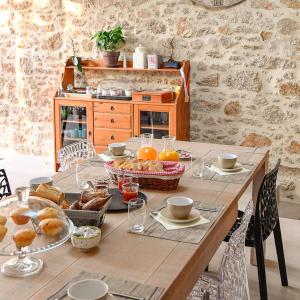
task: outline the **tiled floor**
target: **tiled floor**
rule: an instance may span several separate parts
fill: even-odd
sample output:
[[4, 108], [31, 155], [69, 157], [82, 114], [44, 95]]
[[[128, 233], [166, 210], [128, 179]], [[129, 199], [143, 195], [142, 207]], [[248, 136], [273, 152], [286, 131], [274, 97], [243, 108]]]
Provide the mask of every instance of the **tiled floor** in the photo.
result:
[[[266, 255], [267, 261], [267, 277], [269, 296], [269, 300], [281, 300], [285, 299], [292, 300], [300, 299], [300, 257], [299, 253], [300, 247], [300, 220], [282, 218], [281, 223], [288, 273], [289, 283], [289, 287], [282, 287], [281, 285], [277, 262], [276, 253], [273, 239], [271, 236], [267, 242], [267, 251]], [[5, 155], [5, 159], [0, 159], [0, 168], [5, 168], [9, 177], [13, 191], [18, 186], [28, 185], [29, 179], [40, 176], [52, 176], [54, 173], [53, 162], [46, 161], [42, 158], [21, 156], [11, 153]], [[257, 274], [257, 269], [249, 264], [248, 269], [249, 281], [251, 292], [251, 299], [259, 299], [259, 294]], [[297, 219], [300, 214], [300, 209], [299, 205], [281, 203], [280, 208], [280, 212], [281, 216], [288, 216]], [[210, 265], [210, 271], [217, 270], [221, 260], [225, 245], [224, 243], [216, 254]], [[246, 200], [251, 198], [251, 190], [249, 189], [245, 194], [241, 202], [241, 206]], [[248, 262], [249, 261], [250, 249], [247, 249]], [[3, 153], [0, 153], [0, 157], [4, 157]]]

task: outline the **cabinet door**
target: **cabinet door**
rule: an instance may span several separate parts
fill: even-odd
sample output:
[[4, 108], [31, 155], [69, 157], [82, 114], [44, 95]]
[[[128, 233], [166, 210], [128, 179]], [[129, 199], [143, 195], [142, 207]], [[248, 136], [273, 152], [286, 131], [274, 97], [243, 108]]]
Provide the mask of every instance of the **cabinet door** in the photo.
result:
[[56, 156], [59, 149], [63, 147], [84, 139], [87, 139], [93, 142], [93, 115], [92, 102], [86, 101], [55, 100], [55, 144]]
[[166, 135], [176, 135], [175, 109], [176, 108], [172, 106], [154, 105], [142, 105], [136, 104], [134, 110], [134, 135], [137, 136], [144, 133], [152, 133], [155, 138], [160, 138]]

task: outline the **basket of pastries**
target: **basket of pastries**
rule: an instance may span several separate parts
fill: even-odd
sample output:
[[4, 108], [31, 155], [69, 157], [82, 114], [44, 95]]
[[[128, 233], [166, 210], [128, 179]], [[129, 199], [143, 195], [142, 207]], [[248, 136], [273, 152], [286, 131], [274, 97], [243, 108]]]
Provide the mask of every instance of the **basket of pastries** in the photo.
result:
[[145, 189], [166, 190], [174, 190], [177, 188], [179, 181], [185, 170], [185, 166], [177, 162], [165, 161], [137, 160], [139, 159], [122, 159], [114, 161], [105, 163], [105, 168], [107, 172], [115, 183], [117, 183], [117, 175], [129, 175], [133, 177], [135, 181], [139, 183], [140, 187]]
[[[69, 217], [73, 221], [74, 225], [79, 226], [96, 226], [98, 227], [103, 224], [104, 220], [105, 214], [110, 204], [112, 195], [90, 189], [85, 191], [80, 194], [68, 194], [63, 193], [59, 188], [47, 185], [48, 184], [42, 184], [33, 192], [31, 192], [31, 195], [42, 197], [51, 200], [64, 209], [65, 215]], [[68, 196], [72, 195], [72, 197]], [[74, 195], [77, 197], [73, 197]]]

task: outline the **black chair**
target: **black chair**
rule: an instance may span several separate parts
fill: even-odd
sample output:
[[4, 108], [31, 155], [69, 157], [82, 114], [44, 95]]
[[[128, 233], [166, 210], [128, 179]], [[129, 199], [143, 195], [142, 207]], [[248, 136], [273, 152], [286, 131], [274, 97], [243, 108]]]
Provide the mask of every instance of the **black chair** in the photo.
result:
[[11, 195], [11, 191], [8, 179], [6, 173], [4, 169], [0, 169], [0, 200], [4, 199], [3, 198]]
[[[256, 251], [256, 255], [259, 281], [260, 295], [262, 300], [268, 300], [264, 256], [263, 243], [273, 231], [274, 236], [280, 273], [282, 286], [288, 286], [288, 282], [286, 268], [283, 246], [278, 211], [276, 197], [276, 184], [277, 176], [280, 164], [280, 159], [279, 159], [274, 169], [265, 175], [264, 177], [258, 193], [255, 211], [255, 215], [251, 219], [248, 228], [246, 238], [245, 245], [249, 247], [255, 247]], [[238, 217], [234, 225], [229, 232], [225, 239], [227, 243], [231, 235], [239, 226], [241, 222], [243, 214], [243, 211], [238, 211]]]

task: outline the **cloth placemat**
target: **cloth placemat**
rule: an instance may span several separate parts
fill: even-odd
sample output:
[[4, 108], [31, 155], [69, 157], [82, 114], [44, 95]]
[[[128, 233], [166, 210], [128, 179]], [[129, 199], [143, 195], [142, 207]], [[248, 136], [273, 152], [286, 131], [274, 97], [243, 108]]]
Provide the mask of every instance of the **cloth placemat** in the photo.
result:
[[[146, 236], [170, 240], [187, 243], [198, 244], [206, 234], [210, 228], [219, 217], [223, 211], [224, 205], [210, 205], [206, 203], [199, 201], [194, 201], [194, 207], [211, 208], [216, 208], [216, 212], [204, 211], [200, 211], [200, 214], [211, 222], [193, 227], [183, 228], [172, 230], [168, 230], [162, 225], [149, 215], [146, 220], [145, 228], [144, 232], [138, 234]], [[164, 200], [160, 206], [165, 206], [166, 200]]]
[[219, 174], [213, 170], [211, 170], [212, 166], [216, 166], [218, 162], [214, 161], [212, 163], [208, 162], [205, 162], [207, 167], [205, 167], [203, 173], [203, 177], [201, 177], [205, 180], [209, 180], [213, 181], [224, 182], [240, 184], [244, 182], [248, 177], [253, 170], [255, 166], [255, 164], [249, 163], [240, 163], [244, 170], [246, 171], [242, 172], [232, 173], [224, 175]]
[[[71, 284], [79, 280], [88, 279], [100, 279], [107, 283], [111, 292], [121, 293], [132, 296], [139, 297], [143, 297], [147, 300], [156, 300], [160, 299], [165, 289], [159, 287], [151, 286], [135, 282], [103, 275], [95, 273], [91, 273], [83, 271], [76, 276], [72, 278], [70, 282], [69, 282], [58, 291], [46, 300], [53, 300], [57, 299], [62, 300], [69, 300], [67, 294], [67, 290]], [[116, 300], [122, 300], [120, 299], [128, 300], [128, 298], [121, 297], [117, 296], [114, 296]]]
[[250, 170], [245, 168], [241, 166], [241, 169], [235, 172], [229, 172], [224, 171], [218, 167], [217, 166], [211, 165], [212, 166], [207, 166], [208, 169], [219, 174], [220, 175], [224, 176], [237, 175], [243, 173], [249, 173], [250, 171]]
[[201, 215], [201, 216], [198, 220], [187, 223], [182, 223], [184, 224], [170, 222], [164, 219], [160, 214], [156, 215], [152, 215], [151, 213], [151, 216], [168, 230], [173, 230], [186, 228], [190, 227], [194, 227], [196, 226], [205, 224], [210, 222], [211, 221], [205, 218]]

